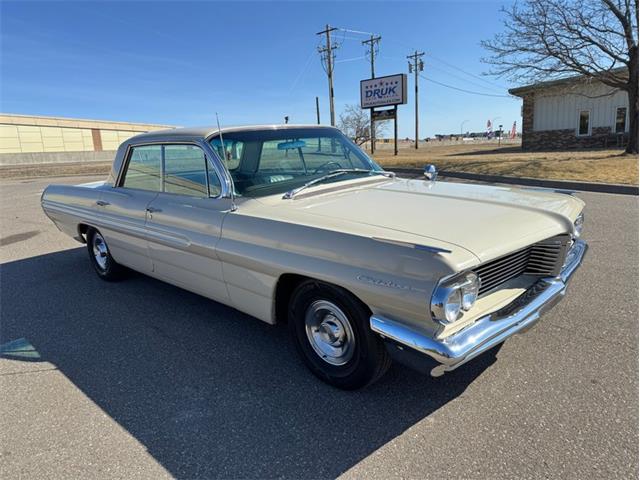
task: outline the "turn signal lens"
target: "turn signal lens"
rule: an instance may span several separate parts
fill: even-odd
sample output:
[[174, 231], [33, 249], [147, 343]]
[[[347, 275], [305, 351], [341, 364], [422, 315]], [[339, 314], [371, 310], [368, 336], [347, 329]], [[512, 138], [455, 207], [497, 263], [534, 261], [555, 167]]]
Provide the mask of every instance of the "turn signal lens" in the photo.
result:
[[478, 296], [480, 285], [478, 276], [475, 273], [471, 272], [466, 275], [466, 281], [461, 285], [462, 297], [462, 309], [466, 311], [470, 310], [474, 304]]

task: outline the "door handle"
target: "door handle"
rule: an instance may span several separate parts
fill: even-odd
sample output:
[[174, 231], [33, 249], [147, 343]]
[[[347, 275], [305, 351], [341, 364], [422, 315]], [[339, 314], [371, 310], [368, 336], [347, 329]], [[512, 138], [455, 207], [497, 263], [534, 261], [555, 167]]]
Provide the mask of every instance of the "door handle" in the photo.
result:
[[99, 206], [106, 206], [110, 205], [110, 203], [106, 201], [99, 200], [94, 203]]
[[158, 208], [151, 207], [147, 207], [146, 210], [149, 213], [155, 213], [162, 212], [162, 210]]

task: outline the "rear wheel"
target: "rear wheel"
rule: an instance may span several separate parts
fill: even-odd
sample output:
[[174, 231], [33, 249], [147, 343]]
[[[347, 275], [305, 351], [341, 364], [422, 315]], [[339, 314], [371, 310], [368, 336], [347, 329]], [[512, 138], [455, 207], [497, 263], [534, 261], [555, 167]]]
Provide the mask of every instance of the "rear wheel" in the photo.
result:
[[87, 247], [90, 260], [96, 272], [101, 279], [108, 281], [118, 280], [122, 277], [123, 267], [116, 262], [111, 255], [105, 240], [99, 231], [92, 229], [87, 232]]
[[366, 307], [352, 295], [341, 288], [315, 281], [308, 281], [301, 284], [293, 293], [289, 308], [289, 327], [294, 342], [304, 362], [311, 371], [323, 381], [342, 389], [358, 389], [374, 382], [384, 374], [390, 365], [390, 359], [381, 340], [374, 335], [369, 328], [370, 313]]

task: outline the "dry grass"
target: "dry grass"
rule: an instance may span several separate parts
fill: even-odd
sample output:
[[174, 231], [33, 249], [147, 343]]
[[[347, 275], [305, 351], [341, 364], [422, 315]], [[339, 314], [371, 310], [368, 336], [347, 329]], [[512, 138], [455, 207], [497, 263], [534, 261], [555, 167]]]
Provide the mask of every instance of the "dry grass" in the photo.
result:
[[[519, 146], [505, 146], [499, 148], [495, 145], [422, 145], [418, 151], [407, 145], [402, 146], [397, 157], [393, 156], [393, 152], [387, 144], [376, 152], [375, 159], [386, 168], [401, 167], [421, 167], [428, 163], [433, 163], [441, 170], [447, 170], [521, 177], [629, 184], [638, 184], [638, 157], [634, 155], [625, 155], [620, 149], [594, 150], [581, 150], [561, 152], [522, 152]], [[0, 178], [24, 178], [50, 176], [85, 175], [106, 175], [109, 171], [111, 163], [98, 162], [92, 163], [29, 165], [0, 167]]]
[[519, 146], [507, 146], [499, 147], [495, 145], [451, 145], [443, 146], [437, 145], [422, 147], [417, 151], [413, 148], [407, 147], [399, 149], [399, 155], [395, 157], [392, 150], [378, 150], [375, 155], [376, 161], [386, 168], [401, 167], [422, 167], [427, 163], [434, 163], [441, 171], [445, 170], [520, 177], [628, 184], [638, 185], [638, 155], [625, 155], [621, 149], [591, 150], [581, 150], [557, 152], [523, 152]]

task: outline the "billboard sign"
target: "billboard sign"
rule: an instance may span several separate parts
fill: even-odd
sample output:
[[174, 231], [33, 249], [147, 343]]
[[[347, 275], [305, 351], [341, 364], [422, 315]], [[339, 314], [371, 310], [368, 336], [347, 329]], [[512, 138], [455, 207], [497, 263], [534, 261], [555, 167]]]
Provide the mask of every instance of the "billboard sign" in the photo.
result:
[[360, 81], [361, 108], [366, 109], [387, 106], [393, 106], [407, 103], [407, 74], [398, 74], [387, 76], [364, 80]]
[[387, 109], [383, 110], [374, 110], [373, 113], [373, 117], [374, 121], [381, 121], [392, 120], [396, 118], [396, 113], [395, 109]]

